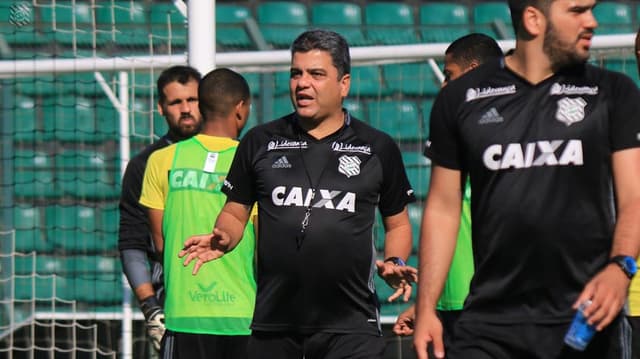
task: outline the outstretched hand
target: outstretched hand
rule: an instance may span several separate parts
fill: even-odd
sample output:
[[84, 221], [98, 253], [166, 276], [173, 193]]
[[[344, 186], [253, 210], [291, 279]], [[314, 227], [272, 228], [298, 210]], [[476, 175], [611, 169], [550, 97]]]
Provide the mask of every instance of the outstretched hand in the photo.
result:
[[208, 234], [191, 236], [185, 242], [182, 250], [178, 253], [178, 257], [182, 258], [186, 256], [183, 265], [186, 266], [194, 260], [196, 260], [192, 273], [194, 276], [198, 272], [202, 265], [208, 262], [222, 257], [228, 250], [230, 242], [230, 238], [227, 233], [216, 228], [214, 228], [212, 233]]
[[399, 266], [392, 263], [379, 260], [377, 260], [376, 264], [378, 271], [378, 275], [385, 280], [386, 283], [392, 288], [397, 290], [388, 298], [389, 303], [402, 296], [404, 301], [407, 302], [410, 298], [412, 291], [412, 287], [411, 283], [413, 282], [417, 283], [418, 280], [417, 275], [417, 269], [410, 266]]

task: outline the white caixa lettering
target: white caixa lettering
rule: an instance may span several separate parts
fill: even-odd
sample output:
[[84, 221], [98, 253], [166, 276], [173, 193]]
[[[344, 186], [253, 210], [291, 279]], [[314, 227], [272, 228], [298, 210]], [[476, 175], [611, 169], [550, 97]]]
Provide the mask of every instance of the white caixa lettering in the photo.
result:
[[581, 140], [572, 139], [567, 141], [563, 140], [540, 141], [523, 144], [517, 143], [511, 143], [506, 145], [494, 144], [486, 148], [483, 154], [483, 162], [487, 168], [494, 171], [513, 168], [517, 169], [544, 166], [568, 166], [570, 165], [579, 166], [583, 165], [583, 149]]
[[322, 208], [335, 210], [346, 211], [351, 213], [355, 212], [356, 197], [355, 193], [336, 190], [318, 189], [319, 195], [318, 199], [312, 189], [306, 189], [296, 186], [289, 188], [285, 186], [277, 186], [272, 191], [272, 203], [277, 206], [286, 206], [307, 207], [311, 205], [314, 208]]

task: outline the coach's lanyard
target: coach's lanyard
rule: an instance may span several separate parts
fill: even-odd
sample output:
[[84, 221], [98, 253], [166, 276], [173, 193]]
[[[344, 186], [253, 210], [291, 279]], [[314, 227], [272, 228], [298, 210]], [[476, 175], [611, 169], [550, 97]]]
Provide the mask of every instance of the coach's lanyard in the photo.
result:
[[[301, 126], [297, 122], [298, 132], [298, 146], [303, 168], [311, 189], [311, 198], [305, 210], [304, 216], [301, 222], [300, 230], [296, 237], [296, 242], [297, 248], [299, 251], [306, 235], [306, 230], [310, 223], [310, 218], [313, 206], [315, 195], [319, 188], [319, 185], [326, 169], [331, 161], [331, 158], [327, 159], [318, 176], [315, 185], [312, 179], [304, 157], [304, 151], [303, 151], [301, 134], [303, 130]], [[345, 122], [343, 126], [339, 131], [342, 132], [344, 128], [350, 124], [350, 114], [345, 110]], [[309, 147], [307, 144], [307, 150]]]

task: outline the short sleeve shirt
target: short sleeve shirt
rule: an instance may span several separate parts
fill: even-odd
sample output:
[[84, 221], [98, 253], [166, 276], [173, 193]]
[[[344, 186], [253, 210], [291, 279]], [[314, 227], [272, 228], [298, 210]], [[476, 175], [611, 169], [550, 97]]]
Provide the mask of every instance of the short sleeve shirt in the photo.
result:
[[471, 182], [472, 231], [475, 271], [463, 318], [505, 322], [555, 322], [568, 320], [573, 312], [571, 306], [588, 280], [605, 266], [611, 249], [615, 219], [611, 161], [613, 152], [640, 146], [640, 96], [634, 83], [624, 75], [587, 65], [566, 68], [534, 86], [497, 61], [485, 65], [453, 82], [440, 93], [434, 104], [426, 153], [435, 164], [469, 173]]
[[[231, 201], [250, 205], [257, 201], [259, 210], [258, 261], [258, 291], [252, 329], [264, 331], [323, 332], [380, 334], [379, 309], [373, 283], [376, 259], [372, 231], [376, 207], [384, 217], [398, 214], [415, 198], [405, 173], [399, 149], [389, 136], [347, 115], [345, 126], [335, 133], [318, 141], [301, 131], [293, 114], [254, 128], [245, 135], [238, 148], [223, 190]], [[301, 234], [305, 213], [309, 214], [306, 229]]]

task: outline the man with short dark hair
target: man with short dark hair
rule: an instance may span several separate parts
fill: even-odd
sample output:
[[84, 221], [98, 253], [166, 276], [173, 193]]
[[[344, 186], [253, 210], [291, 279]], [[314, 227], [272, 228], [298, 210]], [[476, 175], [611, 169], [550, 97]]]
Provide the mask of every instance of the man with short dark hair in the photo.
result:
[[158, 96], [157, 111], [167, 120], [168, 132], [157, 141], [145, 148], [128, 162], [122, 181], [122, 190], [119, 207], [120, 215], [118, 248], [120, 252], [124, 272], [138, 301], [146, 321], [147, 333], [155, 350], [160, 351], [160, 342], [165, 330], [163, 309], [164, 291], [162, 265], [153, 245], [145, 210], [138, 202], [140, 195], [145, 167], [150, 154], [173, 143], [189, 138], [199, 131], [202, 119], [198, 108], [198, 86], [201, 76], [197, 70], [188, 66], [176, 65], [163, 70], [157, 80], [157, 92]]
[[[467, 179], [464, 189], [459, 231], [457, 237], [455, 251], [445, 284], [437, 306], [438, 313], [443, 325], [443, 331], [445, 344], [450, 344], [454, 335], [454, 325], [463, 307], [464, 301], [468, 294], [470, 281], [473, 274], [473, 259], [471, 239], [470, 186]], [[495, 61], [503, 56], [502, 50], [494, 39], [486, 35], [478, 33], [473, 33], [461, 37], [453, 41], [445, 51], [443, 87], [457, 78], [489, 61]], [[393, 328], [394, 333], [401, 335], [412, 335], [415, 318], [415, 306], [412, 306], [399, 315]]]
[[[423, 215], [420, 243], [420, 281], [414, 342], [419, 359], [427, 358], [427, 345], [433, 345], [436, 358], [443, 358], [442, 326], [436, 314], [436, 305], [448, 271], [459, 222], [463, 174], [468, 173], [471, 183], [472, 225], [475, 272], [464, 308], [455, 328], [456, 338], [446, 354], [449, 359], [522, 358], [556, 359], [575, 358], [626, 358], [630, 346], [628, 325], [621, 311], [635, 270], [627, 260], [635, 261], [640, 249], [640, 156], [640, 91], [626, 75], [588, 65], [591, 42], [597, 23], [592, 11], [596, 0], [510, 0], [509, 4], [516, 33], [515, 50], [501, 61], [490, 62], [453, 82], [441, 91], [433, 106], [430, 122], [430, 137], [426, 151], [432, 162], [431, 183]], [[588, 322], [598, 331], [582, 353], [564, 344], [564, 338], [579, 306], [590, 303], [583, 312]]]
[[[207, 261], [228, 256], [236, 250], [251, 207], [257, 202], [259, 216], [257, 285], [258, 289], [249, 350], [249, 358], [299, 359], [304, 358], [381, 358], [385, 348], [380, 319], [380, 309], [374, 284], [376, 271], [401, 293], [410, 289], [405, 277], [399, 274], [411, 250], [411, 229], [406, 206], [415, 199], [404, 169], [399, 148], [389, 136], [354, 118], [342, 106], [350, 86], [350, 57], [347, 42], [337, 33], [326, 30], [309, 30], [298, 36], [291, 46], [290, 95], [295, 112], [252, 129], [242, 138], [223, 190], [229, 197], [210, 234], [192, 237], [185, 244], [185, 263], [195, 261], [195, 272]], [[385, 225], [385, 260], [377, 261], [372, 232], [376, 209], [380, 211]]]
[[159, 253], [163, 254], [166, 293], [165, 310], [167, 332], [162, 342], [161, 354], [163, 358], [246, 358], [248, 337], [251, 332], [249, 326], [253, 312], [255, 297], [254, 259], [255, 237], [251, 220], [242, 233], [243, 240], [232, 253], [204, 268], [200, 276], [193, 276], [190, 268], [184, 267], [177, 257], [186, 236], [208, 230], [224, 205], [226, 198], [221, 189], [238, 144], [236, 139], [246, 123], [250, 112], [250, 91], [246, 80], [239, 74], [229, 69], [220, 68], [210, 72], [201, 79], [198, 90], [199, 108], [203, 118], [201, 132], [195, 136], [157, 151], [150, 156], [145, 173], [140, 203], [147, 207], [153, 240]]

